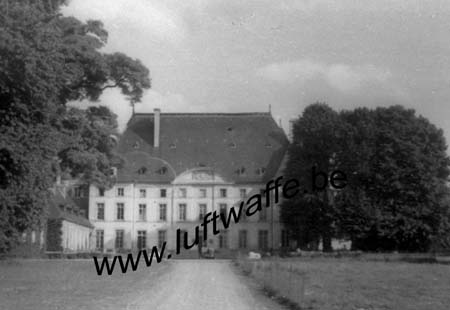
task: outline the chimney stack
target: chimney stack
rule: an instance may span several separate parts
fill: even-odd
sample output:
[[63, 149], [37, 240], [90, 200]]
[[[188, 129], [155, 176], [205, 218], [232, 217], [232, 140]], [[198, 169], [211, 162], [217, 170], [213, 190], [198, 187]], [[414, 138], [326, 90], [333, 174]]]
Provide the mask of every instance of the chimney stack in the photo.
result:
[[159, 108], [155, 108], [154, 111], [154, 146], [155, 148], [159, 147], [160, 141], [160, 110]]

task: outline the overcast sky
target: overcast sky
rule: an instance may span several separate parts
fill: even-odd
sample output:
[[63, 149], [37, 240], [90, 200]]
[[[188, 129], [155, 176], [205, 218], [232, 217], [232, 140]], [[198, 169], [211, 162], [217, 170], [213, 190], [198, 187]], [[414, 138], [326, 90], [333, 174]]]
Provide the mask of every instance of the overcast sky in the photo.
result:
[[[450, 60], [450, 1], [379, 1], [274, 0], [250, 1], [226, 0], [177, 1], [173, 0], [156, 1], [148, 0], [72, 0], [62, 13], [82, 19], [101, 19], [109, 33], [109, 42], [104, 51], [109, 52], [120, 51], [140, 60], [151, 70], [152, 89], [146, 92], [142, 102], [135, 107], [137, 112], [150, 112], [157, 106], [164, 112], [246, 112], [267, 111], [270, 103], [275, 120], [282, 119], [283, 127], [287, 128], [288, 120], [302, 113], [305, 106], [316, 101], [324, 101], [337, 110], [366, 106], [371, 107], [398, 104], [413, 108], [445, 131], [450, 142]], [[118, 114], [122, 128], [131, 115], [130, 107], [117, 91], [108, 91], [101, 100]]]

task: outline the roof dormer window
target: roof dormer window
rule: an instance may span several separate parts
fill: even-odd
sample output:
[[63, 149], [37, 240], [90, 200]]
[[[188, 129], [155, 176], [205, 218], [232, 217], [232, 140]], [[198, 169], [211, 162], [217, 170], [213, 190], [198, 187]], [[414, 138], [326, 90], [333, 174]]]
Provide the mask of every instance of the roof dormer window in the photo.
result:
[[139, 142], [137, 141], [136, 140], [133, 146], [134, 149], [138, 149], [140, 146]]
[[167, 167], [164, 166], [159, 169], [157, 171], [158, 174], [163, 175], [167, 173]]
[[176, 147], [175, 143], [171, 143], [169, 146], [170, 149], [175, 149]]
[[266, 142], [265, 145], [266, 148], [272, 148], [272, 144], [270, 142]]
[[267, 170], [263, 167], [261, 167], [256, 170], [256, 174], [261, 175], [263, 175], [266, 171]]
[[147, 168], [146, 167], [142, 167], [138, 170], [138, 174], [142, 175], [145, 174], [146, 174], [147, 170]]
[[230, 142], [232, 143], [229, 143], [229, 147], [232, 148], [236, 148], [236, 144], [234, 142]]
[[236, 173], [239, 175], [244, 175], [245, 173], [245, 167], [242, 167], [238, 169], [237, 168]]

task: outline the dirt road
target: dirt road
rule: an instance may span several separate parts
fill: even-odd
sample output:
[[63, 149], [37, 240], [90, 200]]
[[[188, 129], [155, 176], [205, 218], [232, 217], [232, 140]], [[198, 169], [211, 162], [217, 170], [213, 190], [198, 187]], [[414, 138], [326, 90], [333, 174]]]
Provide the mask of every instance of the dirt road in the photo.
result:
[[238, 275], [234, 272], [230, 262], [225, 260], [180, 260], [169, 262], [173, 265], [169, 272], [163, 275], [159, 278], [160, 282], [155, 285], [149, 290], [142, 290], [142, 295], [138, 297], [135, 301], [128, 305], [128, 310], [143, 309], [174, 310], [182, 309], [185, 310], [195, 309], [216, 310], [248, 310], [252, 309], [265, 310], [283, 309], [280, 305], [265, 296], [260, 294], [254, 290], [247, 287], [242, 276]]

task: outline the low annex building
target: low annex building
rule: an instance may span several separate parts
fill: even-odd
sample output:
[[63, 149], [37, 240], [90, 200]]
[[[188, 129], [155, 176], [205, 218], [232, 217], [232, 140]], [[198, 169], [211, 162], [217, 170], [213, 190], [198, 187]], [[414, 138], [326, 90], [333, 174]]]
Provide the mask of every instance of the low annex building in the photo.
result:
[[[288, 146], [288, 140], [284, 132], [276, 123], [270, 113], [162, 113], [156, 108], [153, 113], [134, 114], [118, 143], [118, 149], [126, 161], [124, 166], [117, 171], [117, 181], [112, 189], [107, 190], [91, 185], [89, 191], [89, 219], [94, 226], [95, 249], [103, 251], [113, 251], [147, 249], [166, 241], [169, 250], [175, 249], [176, 229], [190, 231], [201, 222], [206, 213], [215, 211], [226, 214], [230, 208], [241, 200], [264, 189], [267, 181], [279, 174]], [[271, 206], [227, 229], [201, 243], [201, 247], [213, 248], [220, 251], [243, 250], [267, 250], [287, 245], [287, 235], [279, 220], [279, 206]]]

